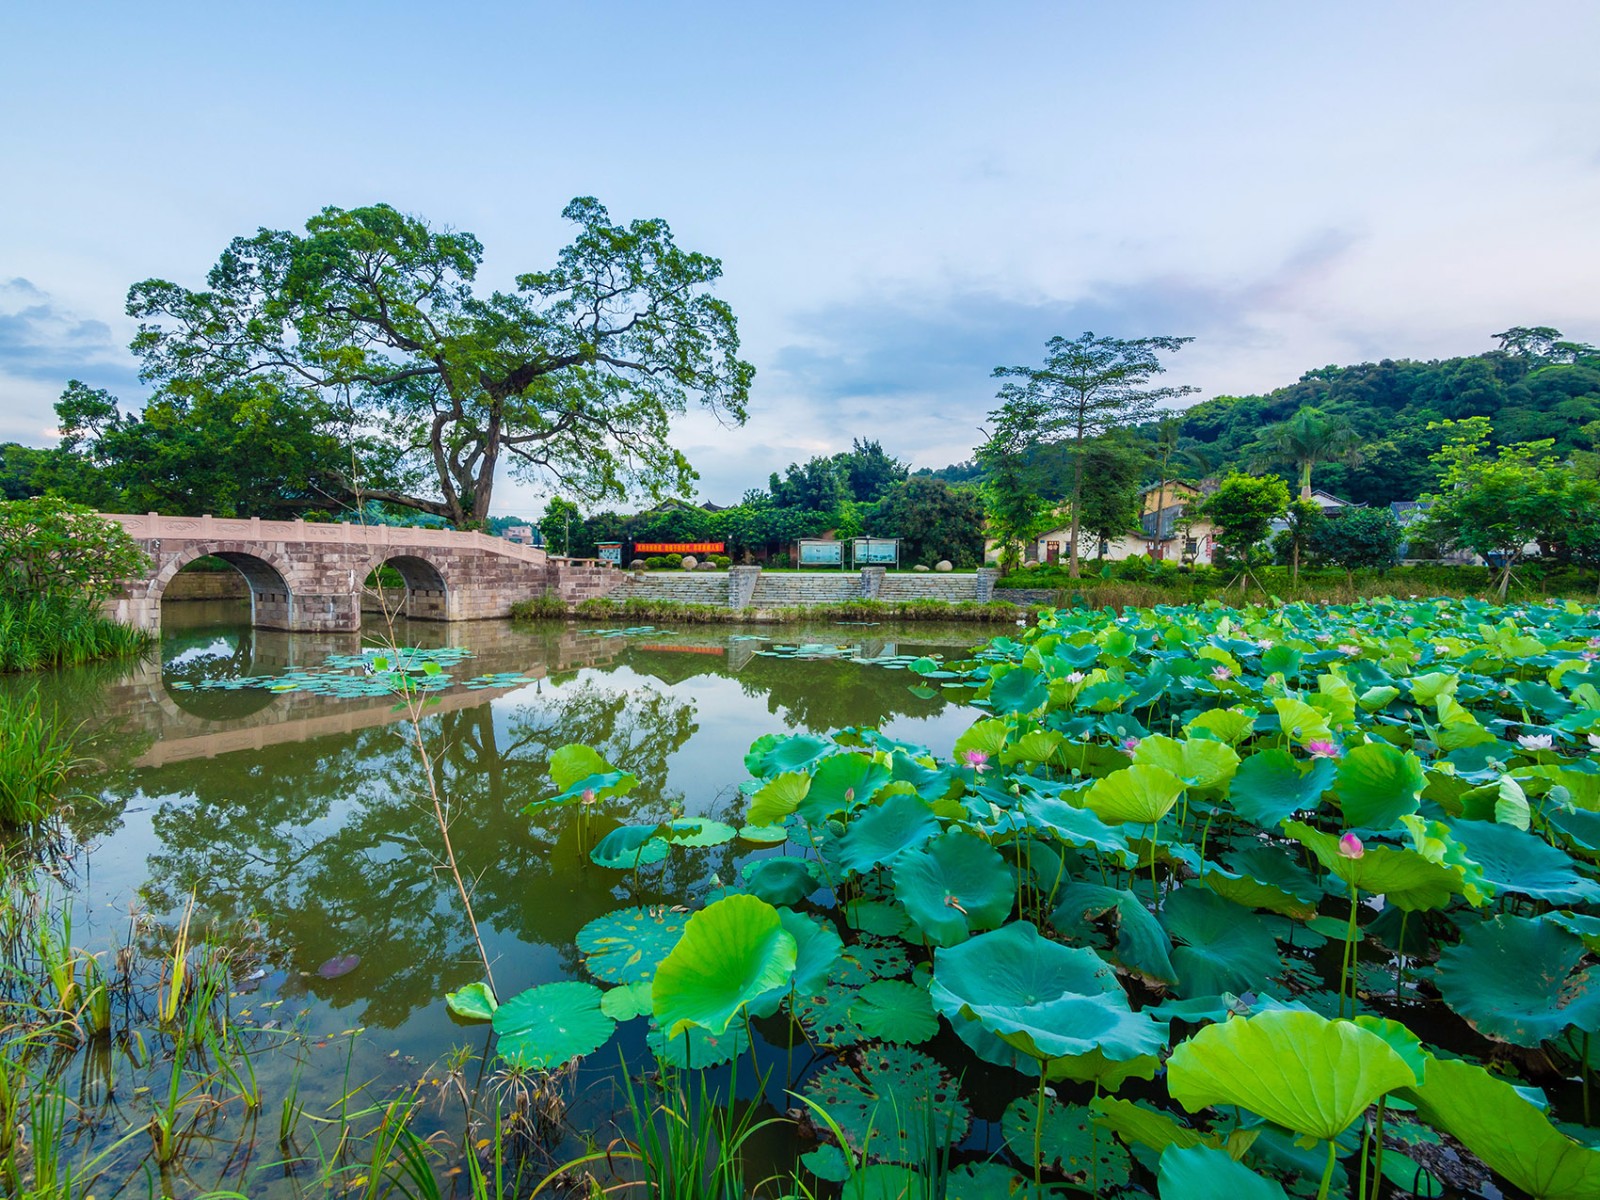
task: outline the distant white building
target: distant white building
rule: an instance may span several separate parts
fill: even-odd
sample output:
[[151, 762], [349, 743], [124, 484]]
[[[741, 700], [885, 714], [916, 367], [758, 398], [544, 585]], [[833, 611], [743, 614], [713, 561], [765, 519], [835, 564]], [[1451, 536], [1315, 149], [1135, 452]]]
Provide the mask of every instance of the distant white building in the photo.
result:
[[503, 534], [504, 539], [522, 545], [535, 546], [541, 543], [533, 526], [524, 524], [510, 526], [506, 528]]

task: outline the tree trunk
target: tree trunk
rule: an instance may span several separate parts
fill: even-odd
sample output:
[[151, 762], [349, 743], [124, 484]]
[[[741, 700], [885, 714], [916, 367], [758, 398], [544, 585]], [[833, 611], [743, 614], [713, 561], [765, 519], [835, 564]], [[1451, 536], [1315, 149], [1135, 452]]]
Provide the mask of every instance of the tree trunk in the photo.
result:
[[1072, 513], [1070, 525], [1069, 562], [1069, 577], [1075, 580], [1081, 577], [1079, 541], [1081, 514], [1081, 496], [1083, 480], [1083, 444], [1080, 440], [1074, 462], [1074, 483], [1072, 497]]
[[1301, 464], [1300, 498], [1304, 500], [1311, 500], [1312, 492], [1311, 481], [1312, 463], [1308, 460]]
[[1292, 584], [1297, 585], [1301, 550], [1299, 537], [1297, 535], [1292, 541]]

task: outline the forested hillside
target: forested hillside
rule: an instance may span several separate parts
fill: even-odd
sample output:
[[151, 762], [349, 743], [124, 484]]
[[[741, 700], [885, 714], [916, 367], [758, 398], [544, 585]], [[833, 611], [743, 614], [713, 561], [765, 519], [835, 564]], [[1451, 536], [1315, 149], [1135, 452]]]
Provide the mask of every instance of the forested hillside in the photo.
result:
[[[1552, 437], [1560, 454], [1594, 450], [1600, 430], [1600, 351], [1546, 327], [1518, 327], [1495, 335], [1496, 347], [1478, 355], [1439, 360], [1390, 359], [1350, 366], [1327, 366], [1306, 372], [1298, 381], [1263, 395], [1219, 396], [1186, 409], [1177, 418], [1178, 449], [1172, 473], [1194, 478], [1222, 475], [1230, 468], [1279, 470], [1293, 481], [1293, 463], [1273, 461], [1263, 433], [1304, 408], [1315, 408], [1332, 421], [1343, 417], [1355, 431], [1357, 448], [1351, 460], [1320, 463], [1315, 469], [1315, 485], [1358, 502], [1373, 504], [1412, 499], [1433, 488], [1439, 468], [1429, 460], [1445, 436], [1428, 425], [1445, 418], [1489, 417], [1497, 445]], [[967, 462], [926, 474], [969, 483], [984, 475], [977, 463]], [[1150, 424], [1139, 431], [1149, 443], [1148, 479], [1159, 473], [1156, 454], [1160, 426]], [[1032, 454], [1043, 459], [1059, 453], [1059, 449], [1041, 445]]]

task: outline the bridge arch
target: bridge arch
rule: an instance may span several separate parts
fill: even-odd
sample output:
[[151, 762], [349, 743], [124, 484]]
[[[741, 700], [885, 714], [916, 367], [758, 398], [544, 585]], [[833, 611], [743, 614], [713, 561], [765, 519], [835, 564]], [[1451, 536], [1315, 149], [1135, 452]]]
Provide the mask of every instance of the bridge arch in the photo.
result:
[[[402, 553], [382, 553], [370, 560], [365, 580], [385, 566], [394, 569], [403, 581], [405, 594], [400, 604], [389, 603], [389, 611], [394, 615], [415, 619], [446, 621], [452, 619], [452, 594], [454, 590], [440, 565], [423, 555]], [[382, 611], [381, 594], [368, 587], [362, 599], [363, 609], [368, 612]]]
[[159, 608], [167, 586], [183, 568], [198, 559], [210, 556], [226, 562], [243, 576], [248, 586], [251, 603], [251, 624], [256, 627], [294, 629], [295, 596], [289, 580], [293, 572], [288, 562], [270, 550], [258, 547], [248, 551], [230, 548], [228, 543], [195, 543], [187, 546], [164, 565], [151, 582], [147, 597]]

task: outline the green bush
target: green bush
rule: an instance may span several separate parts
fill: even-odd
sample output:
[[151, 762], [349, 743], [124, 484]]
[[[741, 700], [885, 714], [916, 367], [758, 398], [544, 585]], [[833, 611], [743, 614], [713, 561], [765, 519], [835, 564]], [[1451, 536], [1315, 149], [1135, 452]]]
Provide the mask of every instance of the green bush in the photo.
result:
[[714, 554], [709, 556], [708, 560], [720, 569], [726, 569], [730, 567], [732, 563], [732, 558], [726, 555]]
[[662, 555], [651, 555], [644, 560], [647, 569], [656, 570], [676, 569], [681, 568], [683, 555], [676, 553]]

